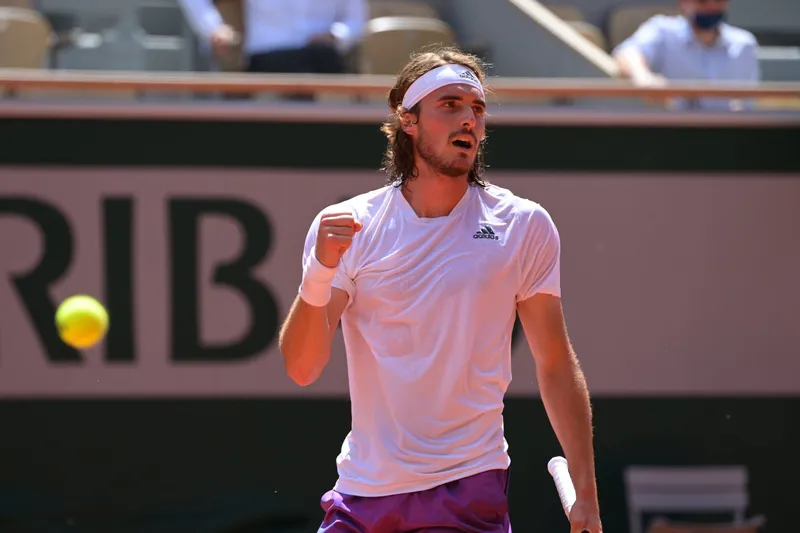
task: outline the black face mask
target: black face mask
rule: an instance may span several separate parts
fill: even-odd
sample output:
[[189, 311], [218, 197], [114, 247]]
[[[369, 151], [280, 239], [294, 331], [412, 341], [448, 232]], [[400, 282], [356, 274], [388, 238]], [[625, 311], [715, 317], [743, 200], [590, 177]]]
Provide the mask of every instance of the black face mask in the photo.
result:
[[726, 16], [726, 12], [719, 12], [717, 13], [696, 13], [693, 18], [693, 22], [698, 28], [706, 30], [714, 29], [720, 25], [725, 20]]

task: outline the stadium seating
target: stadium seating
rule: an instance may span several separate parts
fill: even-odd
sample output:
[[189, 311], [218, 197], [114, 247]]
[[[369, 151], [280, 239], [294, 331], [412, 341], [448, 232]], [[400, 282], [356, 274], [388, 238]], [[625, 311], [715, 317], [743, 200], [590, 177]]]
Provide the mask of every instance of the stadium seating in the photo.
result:
[[612, 49], [629, 37], [637, 30], [640, 25], [655, 15], [676, 15], [680, 12], [674, 2], [661, 5], [625, 5], [614, 8], [612, 8], [608, 14], [607, 34], [609, 47]]
[[572, 27], [585, 38], [603, 50], [607, 51], [607, 40], [601, 29], [586, 20], [579, 8], [567, 5], [546, 5], [546, 7], [561, 19]]
[[48, 59], [48, 55], [53, 43], [52, 29], [46, 20], [34, 10], [16, 7], [0, 7], [0, 68], [46, 68]]
[[641, 521], [644, 514], [678, 512], [692, 513], [707, 512], [727, 512], [732, 515], [734, 524], [745, 524], [745, 514], [749, 504], [748, 481], [748, 469], [743, 466], [717, 467], [663, 467], [629, 466], [624, 472], [628, 504], [630, 527], [630, 533], [638, 533], [642, 532]]
[[[441, 20], [436, 10], [430, 5], [424, 2], [386, 1], [371, 0], [369, 4], [369, 19], [364, 40], [358, 47], [354, 62], [356, 72], [372, 74], [394, 74], [412, 51], [424, 45], [434, 43], [455, 43], [455, 37], [448, 25]], [[215, 3], [226, 23], [241, 32], [244, 28], [242, 0], [216, 0]], [[242, 53], [240, 45], [224, 57], [218, 59], [220, 69], [224, 71], [240, 71], [242, 67]]]
[[565, 5], [546, 5], [546, 7], [558, 17], [567, 22], [586, 22], [583, 14], [578, 7]]
[[435, 43], [446, 45], [456, 44], [456, 37], [451, 28], [443, 21], [431, 18], [415, 17], [380, 17], [369, 20], [361, 47], [359, 57], [359, 71], [366, 74], [396, 74], [407, 61], [410, 54], [425, 46]]
[[672, 522], [664, 520], [656, 520], [648, 530], [648, 533], [756, 533], [760, 532], [765, 521], [763, 517], [757, 517], [741, 524], [698, 524], [692, 523]]
[[569, 21], [570, 26], [585, 38], [603, 50], [607, 51], [607, 41], [601, 30], [595, 26], [587, 22], [581, 21]]
[[407, 17], [417, 17], [438, 19], [440, 18], [436, 10], [429, 4], [422, 2], [410, 2], [391, 0], [380, 1], [372, 0], [369, 3], [369, 19], [384, 17], [402, 16]]

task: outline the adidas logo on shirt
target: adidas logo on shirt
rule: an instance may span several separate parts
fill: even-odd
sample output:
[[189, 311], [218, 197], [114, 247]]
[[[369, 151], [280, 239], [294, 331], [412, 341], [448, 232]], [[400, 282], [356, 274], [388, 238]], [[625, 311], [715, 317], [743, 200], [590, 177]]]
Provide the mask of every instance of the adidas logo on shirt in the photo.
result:
[[482, 239], [499, 240], [499, 238], [494, 232], [490, 226], [486, 225], [478, 230], [473, 236], [474, 239]]

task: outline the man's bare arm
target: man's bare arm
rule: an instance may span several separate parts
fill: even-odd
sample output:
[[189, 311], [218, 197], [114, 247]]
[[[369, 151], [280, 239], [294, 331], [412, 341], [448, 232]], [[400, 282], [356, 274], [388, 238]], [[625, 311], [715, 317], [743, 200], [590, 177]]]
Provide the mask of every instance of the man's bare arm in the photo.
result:
[[652, 76], [653, 74], [646, 61], [643, 54], [634, 47], [627, 47], [614, 54], [614, 58], [619, 68], [622, 75], [628, 78], [638, 79]]
[[349, 298], [348, 292], [332, 286], [342, 257], [351, 246], [354, 236], [364, 227], [351, 211], [331, 209], [321, 213], [315, 236], [310, 229], [309, 238], [314, 238], [314, 245], [305, 258], [303, 278], [300, 293], [295, 300], [279, 334], [279, 347], [284, 357], [287, 374], [301, 386], [309, 385], [318, 379], [329, 360], [332, 339]]
[[564, 451], [575, 487], [578, 499], [597, 505], [597, 492], [595, 476], [592, 420], [589, 396], [584, 376], [569, 340], [560, 298], [545, 294], [537, 294], [518, 304], [518, 313], [536, 363], [538, 384], [545, 408], [557, 437]]
[[293, 303], [279, 334], [279, 346], [284, 358], [287, 373], [292, 380], [302, 386], [306, 386], [317, 380], [329, 361], [331, 344], [337, 327], [348, 300], [347, 292], [332, 287], [330, 303], [322, 307], [310, 305], [298, 296]]

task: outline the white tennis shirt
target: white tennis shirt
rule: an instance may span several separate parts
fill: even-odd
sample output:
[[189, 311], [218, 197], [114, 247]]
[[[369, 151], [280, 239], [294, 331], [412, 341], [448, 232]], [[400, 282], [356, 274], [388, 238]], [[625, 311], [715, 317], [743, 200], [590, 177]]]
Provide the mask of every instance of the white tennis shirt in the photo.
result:
[[[503, 398], [511, 379], [510, 345], [517, 303], [539, 292], [560, 296], [560, 243], [557, 229], [544, 207], [491, 184], [486, 190], [472, 185], [447, 217], [419, 218], [397, 187], [385, 186], [327, 209], [350, 209], [365, 224], [340, 262], [334, 286], [346, 291], [350, 298], [342, 318], [352, 409], [352, 427], [337, 459], [339, 478], [334, 488], [341, 493], [360, 496], [379, 496], [420, 491], [488, 470], [506, 468], [511, 464], [503, 429]], [[312, 253], [321, 214], [313, 222], [306, 241], [303, 262]]]

